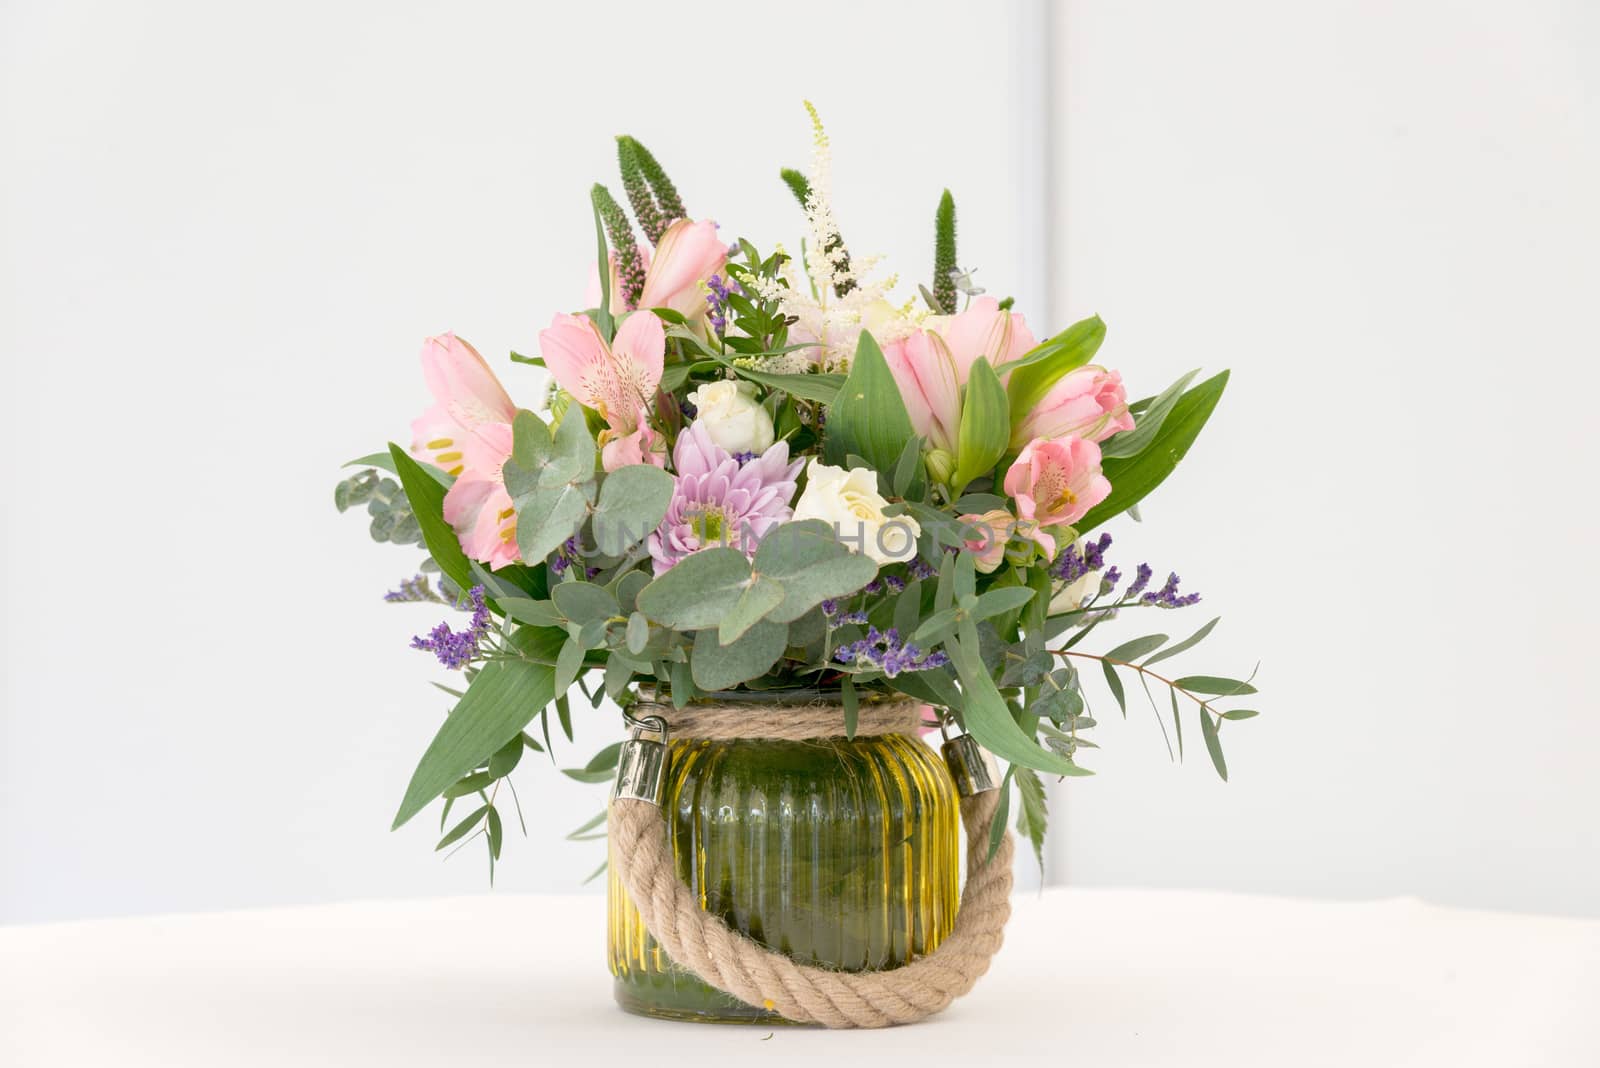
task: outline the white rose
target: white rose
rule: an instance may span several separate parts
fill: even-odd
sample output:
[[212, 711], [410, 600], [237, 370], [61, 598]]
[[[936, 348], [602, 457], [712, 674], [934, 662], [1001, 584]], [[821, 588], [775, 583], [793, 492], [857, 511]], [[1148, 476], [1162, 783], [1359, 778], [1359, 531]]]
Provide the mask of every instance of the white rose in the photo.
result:
[[772, 418], [755, 398], [753, 384], [744, 381], [723, 380], [704, 384], [687, 396], [698, 412], [694, 423], [704, 427], [713, 441], [730, 453], [762, 453], [773, 444], [775, 436]]
[[914, 519], [904, 515], [891, 517], [884, 515], [889, 503], [878, 493], [876, 474], [867, 468], [846, 469], [826, 465], [813, 458], [807, 466], [807, 484], [794, 508], [793, 520], [818, 519], [833, 525], [844, 543], [854, 551], [861, 552], [880, 564], [909, 560], [915, 556], [920, 527]]

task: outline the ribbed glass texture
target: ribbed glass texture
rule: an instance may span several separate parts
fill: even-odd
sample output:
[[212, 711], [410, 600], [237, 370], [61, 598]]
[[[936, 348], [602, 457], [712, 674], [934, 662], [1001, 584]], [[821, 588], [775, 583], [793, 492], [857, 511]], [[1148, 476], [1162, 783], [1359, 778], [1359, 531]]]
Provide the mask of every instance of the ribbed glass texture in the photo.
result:
[[[778, 741], [772, 740], [674, 741], [664, 805], [680, 877], [698, 894], [703, 907], [753, 939], [807, 964], [850, 970], [893, 969], [934, 949], [953, 927], [958, 901], [959, 816], [956, 792], [946, 769], [931, 748], [911, 736], [889, 735], [852, 740]], [[608, 951], [617, 1001], [628, 1011], [659, 1017], [726, 1022], [783, 1022], [768, 1007], [744, 1005], [676, 967], [651, 938], [618, 878], [615, 857], [610, 867]]]

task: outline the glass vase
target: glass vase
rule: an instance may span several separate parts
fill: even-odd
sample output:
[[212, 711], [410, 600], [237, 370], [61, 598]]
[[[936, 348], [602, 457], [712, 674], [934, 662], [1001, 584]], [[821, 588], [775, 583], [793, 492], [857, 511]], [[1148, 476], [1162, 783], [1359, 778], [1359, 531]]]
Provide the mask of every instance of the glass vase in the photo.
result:
[[[747, 936], [804, 964], [851, 971], [893, 969], [933, 950], [953, 928], [958, 902], [959, 811], [956, 789], [936, 752], [916, 736], [894, 735], [790, 741], [763, 739], [673, 740], [663, 806], [680, 878], [698, 895], [702, 906]], [[614, 857], [609, 876], [608, 956], [618, 1003], [631, 1013], [678, 1020], [772, 1024], [786, 1022], [767, 1007], [743, 1004], [674, 964], [651, 937], [616, 873]], [[758, 704], [763, 694], [738, 694], [727, 699]]]

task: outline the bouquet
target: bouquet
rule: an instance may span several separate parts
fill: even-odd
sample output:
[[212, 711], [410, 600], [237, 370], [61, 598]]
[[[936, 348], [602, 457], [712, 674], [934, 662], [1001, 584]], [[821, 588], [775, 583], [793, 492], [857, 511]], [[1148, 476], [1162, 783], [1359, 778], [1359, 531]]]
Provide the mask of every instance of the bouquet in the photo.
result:
[[[452, 333], [427, 339], [420, 360], [433, 403], [412, 425], [411, 442], [353, 462], [364, 469], [336, 487], [340, 510], [365, 504], [376, 541], [423, 546], [423, 569], [386, 599], [439, 602], [464, 614], [411, 641], [461, 677], [453, 708], [422, 756], [393, 821], [397, 828], [442, 796], [441, 847], [482, 836], [493, 864], [502, 848], [498, 790], [526, 750], [549, 750], [553, 721], [571, 739], [573, 689], [597, 709], [606, 697], [627, 709], [644, 691], [680, 707], [704, 694], [804, 687], [838, 694], [849, 733], [861, 703], [891, 693], [926, 703], [931, 724], [962, 730], [1008, 765], [994, 834], [1012, 822], [1038, 852], [1046, 823], [1043, 776], [1081, 776], [1096, 704], [1126, 710], [1128, 682], [1137, 680], [1181, 756], [1188, 719], [1223, 778], [1222, 725], [1257, 714], [1229, 701], [1255, 692], [1249, 679], [1178, 673], [1162, 665], [1205, 639], [1215, 618], [1177, 641], [1155, 632], [1093, 652], [1089, 641], [1111, 622], [1184, 609], [1200, 599], [1142, 562], [1129, 573], [1111, 562], [1110, 521], [1129, 514], [1176, 468], [1215, 409], [1228, 372], [1196, 382], [1193, 372], [1155, 394], [1129, 402], [1121, 374], [1095, 362], [1106, 328], [1096, 317], [1039, 338], [1010, 300], [986, 295], [958, 265], [954, 202], [947, 190], [936, 208], [932, 280], [906, 300], [875, 260], [848, 247], [830, 203], [829, 143], [812, 108], [815, 153], [810, 173], [781, 172], [805, 214], [799, 250], [761, 250], [692, 215], [655, 157], [633, 138], [618, 138], [621, 185], [633, 215], [601, 184], [591, 190], [598, 250], [586, 309], [557, 316], [538, 336], [537, 355], [510, 354], [511, 362], [544, 368], [550, 383], [536, 410], [520, 408], [476, 349]], [[592, 782], [612, 775], [618, 744], [568, 774]], [[448, 826], [451, 805], [472, 798], [472, 812]]]

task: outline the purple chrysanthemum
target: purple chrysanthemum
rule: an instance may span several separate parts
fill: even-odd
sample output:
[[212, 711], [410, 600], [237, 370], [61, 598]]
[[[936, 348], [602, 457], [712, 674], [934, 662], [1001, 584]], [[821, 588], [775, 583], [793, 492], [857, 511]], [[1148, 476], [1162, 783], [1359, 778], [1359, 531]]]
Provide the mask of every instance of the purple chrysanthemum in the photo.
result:
[[693, 424], [678, 438], [673, 456], [676, 474], [674, 492], [665, 518], [647, 542], [656, 575], [664, 573], [689, 554], [706, 547], [728, 546], [753, 556], [759, 541], [771, 528], [793, 517], [790, 505], [804, 461], [789, 462], [788, 444], [776, 442], [758, 457], [742, 464], [714, 442], [707, 431], [698, 424]]
[[468, 628], [460, 632], [453, 631], [447, 622], [441, 622], [425, 637], [414, 637], [411, 644], [414, 649], [432, 652], [445, 667], [456, 670], [466, 667], [478, 654], [480, 641], [489, 632], [490, 616], [485, 601], [485, 589], [481, 584], [471, 588], [468, 594], [473, 611]]

